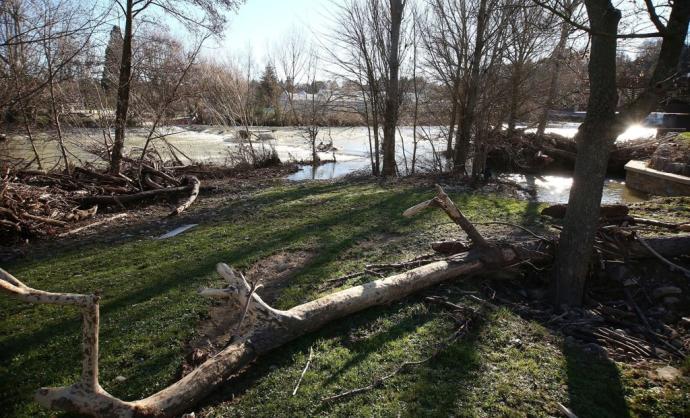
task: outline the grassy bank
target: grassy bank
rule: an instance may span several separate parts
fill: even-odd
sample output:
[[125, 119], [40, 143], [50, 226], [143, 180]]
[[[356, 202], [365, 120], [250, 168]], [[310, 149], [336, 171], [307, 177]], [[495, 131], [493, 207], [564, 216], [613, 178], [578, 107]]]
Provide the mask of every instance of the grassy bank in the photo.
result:
[[[363, 268], [366, 263], [406, 259], [427, 251], [429, 241], [458, 234], [440, 213], [430, 212], [411, 220], [400, 217], [402, 210], [431, 196], [433, 191], [405, 186], [388, 187], [371, 184], [309, 183], [271, 187], [244, 199], [228, 200], [213, 210], [217, 213], [186, 233], [165, 241], [134, 234], [130, 239], [61, 248], [44, 255], [2, 266], [30, 286], [52, 291], [91, 292], [98, 289], [103, 295], [101, 313], [101, 382], [105, 389], [119, 398], [134, 399], [156, 392], [176, 379], [185, 354], [185, 344], [194, 337], [196, 328], [207, 316], [209, 302], [196, 295], [197, 287], [222, 284], [214, 272], [215, 263], [226, 262], [242, 269], [279, 252], [308, 252], [312, 255], [278, 294], [274, 305], [284, 309], [331, 291], [322, 285], [328, 279]], [[536, 323], [525, 321], [504, 308], [474, 323], [468, 336], [450, 346], [430, 362], [410, 368], [372, 391], [334, 403], [323, 403], [320, 398], [367, 384], [396, 368], [402, 362], [423, 359], [451, 334], [456, 324], [442, 310], [416, 297], [384, 307], [379, 307], [339, 321], [320, 332], [305, 337], [263, 358], [196, 409], [210, 416], [527, 416], [557, 416], [557, 401], [570, 406], [580, 417], [629, 416], [681, 416], [688, 413], [688, 387], [656, 384], [634, 368], [596, 359], [575, 347], [567, 346]], [[53, 416], [32, 402], [31, 397], [37, 387], [68, 385], [79, 376], [80, 321], [77, 311], [61, 307], [25, 305], [3, 297], [0, 301], [0, 416]], [[472, 221], [500, 220], [532, 225], [537, 218], [538, 205], [493, 196], [456, 194], [454, 199]], [[431, 290], [459, 303], [472, 304], [459, 290], [481, 287], [481, 277], [463, 283]], [[311, 347], [315, 356], [296, 396], [290, 395]], [[364, 277], [342, 284], [347, 287], [372, 279]]]

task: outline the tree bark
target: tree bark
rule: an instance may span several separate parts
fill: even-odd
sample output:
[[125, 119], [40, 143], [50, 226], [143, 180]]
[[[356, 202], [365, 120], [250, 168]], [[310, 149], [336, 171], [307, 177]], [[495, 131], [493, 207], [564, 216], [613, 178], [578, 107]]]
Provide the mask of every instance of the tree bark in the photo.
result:
[[459, 75], [454, 79], [451, 95], [452, 104], [449, 124], [446, 148], [446, 153], [445, 155], [448, 160], [451, 160], [453, 153], [453, 138], [455, 131], [457, 115], [458, 115], [459, 99]]
[[579, 306], [582, 302], [585, 282], [594, 241], [609, 154], [616, 137], [616, 108], [618, 97], [616, 87], [616, 62], [617, 42], [616, 37], [621, 14], [608, 0], [586, 0], [585, 4], [589, 18], [592, 31], [591, 49], [589, 66], [590, 94], [586, 117], [577, 134], [578, 154], [587, 158], [577, 158], [563, 230], [561, 234], [555, 270], [555, 301], [557, 306]]
[[484, 50], [485, 38], [484, 33], [486, 29], [488, 19], [487, 6], [487, 0], [480, 0], [477, 18], [477, 25], [475, 43], [475, 48], [472, 57], [470, 75], [468, 83], [466, 100], [461, 119], [455, 147], [455, 152], [453, 161], [454, 165], [454, 171], [462, 173], [466, 172], [466, 164], [471, 137], [472, 130], [474, 123], [475, 109], [477, 105], [479, 93], [480, 73], [480, 68], [482, 57]]
[[129, 103], [132, 61], [133, 0], [127, 0], [126, 6], [125, 29], [123, 41], [122, 54], [118, 86], [118, 91], [115, 124], [115, 136], [111, 153], [110, 172], [116, 175], [120, 173], [125, 139], [125, 132], [127, 124], [127, 116]]
[[616, 86], [616, 35], [621, 13], [607, 0], [586, 0], [585, 4], [589, 18], [592, 32], [592, 44], [589, 67], [590, 85], [590, 95], [586, 117], [577, 134], [578, 153], [563, 231], [561, 235], [555, 270], [556, 278], [555, 302], [557, 306], [580, 306], [583, 299], [585, 279], [588, 272], [589, 260], [592, 252], [607, 164], [612, 145], [618, 135], [631, 123], [640, 121], [656, 106], [658, 99], [657, 83], [672, 75], [676, 69], [687, 34], [690, 17], [690, 1], [674, 2], [666, 27], [662, 32], [663, 41], [657, 64], [649, 84], [636, 100], [624, 108], [618, 117], [615, 113], [617, 99]]
[[508, 122], [508, 132], [512, 134], [515, 130], [518, 117], [518, 112], [521, 90], [520, 86], [523, 78], [522, 71], [522, 63], [518, 61], [513, 64], [513, 68], [511, 80], [511, 87]]
[[384, 118], [383, 157], [382, 176], [392, 176], [396, 174], [395, 142], [396, 140], [396, 129], [399, 116], [400, 99], [399, 88], [399, 69], [400, 65], [399, 48], [401, 25], [403, 16], [404, 0], [390, 0], [390, 6], [391, 23], [390, 32], [390, 44], [388, 54], [388, 69], [389, 71], [386, 89], [386, 101]]

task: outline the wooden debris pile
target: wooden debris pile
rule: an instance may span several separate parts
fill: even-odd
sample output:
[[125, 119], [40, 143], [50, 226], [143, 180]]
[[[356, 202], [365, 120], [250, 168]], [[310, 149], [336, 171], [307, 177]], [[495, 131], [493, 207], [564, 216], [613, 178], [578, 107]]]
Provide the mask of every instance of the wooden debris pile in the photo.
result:
[[10, 245], [20, 240], [65, 233], [77, 223], [92, 217], [107, 208], [124, 211], [132, 204], [159, 198], [176, 199], [181, 196], [186, 196], [185, 200], [171, 211], [170, 216], [178, 215], [189, 207], [196, 199], [200, 190], [200, 182], [196, 176], [188, 175], [178, 176], [173, 168], [164, 167], [158, 160], [145, 160], [141, 162], [127, 159], [120, 174], [114, 175], [100, 171], [92, 167], [75, 167], [69, 173], [48, 172], [37, 170], [12, 171], [8, 168], [3, 170], [4, 174], [0, 179], [0, 231], [6, 239], [1, 240], [3, 245]]
[[59, 185], [71, 186], [71, 180], [59, 176], [51, 177], [41, 175], [38, 184], [29, 184], [6, 171], [2, 179], [0, 187], [0, 231], [5, 238], [1, 244], [8, 245], [19, 239], [23, 239], [56, 234], [67, 228], [69, 224], [92, 217], [96, 214], [99, 207], [95, 206], [85, 209], [80, 209], [71, 198], [70, 193]]
[[[538, 172], [546, 168], [560, 168], [573, 169], [577, 153], [577, 145], [574, 139], [554, 134], [546, 134], [542, 138], [533, 133], [500, 131], [495, 133], [495, 137], [489, 139], [491, 149], [487, 156], [487, 163], [490, 168], [504, 170], [515, 170], [523, 172]], [[634, 140], [616, 143], [611, 152], [608, 169], [610, 174], [623, 174], [625, 164], [631, 160], [648, 159], [655, 151], [661, 142], [668, 141], [668, 137], [661, 140], [654, 138], [643, 138]]]

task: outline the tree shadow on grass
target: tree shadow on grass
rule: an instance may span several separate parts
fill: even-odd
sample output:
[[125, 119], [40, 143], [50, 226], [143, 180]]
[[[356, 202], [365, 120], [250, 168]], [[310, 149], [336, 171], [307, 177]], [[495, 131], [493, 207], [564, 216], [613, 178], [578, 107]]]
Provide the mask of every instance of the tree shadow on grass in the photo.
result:
[[[325, 216], [287, 228], [278, 229], [249, 245], [235, 238], [230, 247], [211, 246], [192, 262], [178, 262], [179, 257], [155, 265], [155, 271], [147, 271], [145, 281], [137, 283], [136, 270], [126, 266], [119, 278], [111, 283], [99, 274], [100, 285], [88, 280], [75, 282], [68, 285], [74, 291], [89, 292], [104, 285], [106, 295], [102, 302], [101, 314], [104, 319], [101, 336], [107, 354], [107, 340], [123, 339], [120, 321], [131, 324], [155, 317], [158, 312], [149, 318], [146, 312], [131, 307], [162, 296], [164, 300], [173, 292], [193, 292], [198, 285], [207, 283], [215, 264], [222, 261], [242, 263], [291, 246], [294, 242], [310, 238], [327, 243], [324, 256], [317, 259], [313, 268], [318, 269], [331, 262], [336, 262], [342, 250], [381, 228], [402, 226], [414, 222], [407, 220], [390, 221], [391, 211], [398, 210], [400, 203], [417, 199], [407, 191], [388, 193], [374, 199], [364, 196], [352, 198], [352, 207], [340, 207]], [[80, 322], [76, 314], [58, 308], [32, 307], [29, 312], [45, 311], [50, 313], [37, 328], [19, 329], [2, 337], [0, 345], [4, 354], [0, 368], [10, 367], [10, 356], [17, 356], [24, 365], [12, 379], [3, 379], [3, 393], [21, 395], [14, 398], [13, 404], [4, 401], [0, 403], [6, 412], [15, 410], [19, 402], [25, 402], [38, 385], [68, 384], [79, 358], [79, 334]], [[89, 273], [110, 268], [106, 261], [110, 255], [125, 258], [132, 267], [136, 259], [141, 257], [139, 245], [122, 244], [106, 248], [91, 248], [87, 251], [106, 251], [95, 260], [82, 263], [83, 251], [72, 248], [53, 254]], [[185, 252], [202, 231], [193, 232], [170, 241], [150, 242], [146, 244], [159, 258], [165, 257], [157, 253]], [[313, 188], [299, 188], [294, 192], [282, 191], [258, 198], [258, 203], [269, 203], [275, 199], [297, 200], [306, 196], [338, 190], [337, 186], [330, 185]], [[137, 376], [156, 375], [152, 368], [165, 366], [152, 358], [130, 369]], [[128, 393], [150, 391], [148, 377], [137, 385], [138, 377], [128, 381]], [[53, 361], [54, 353], [37, 348], [59, 339], [63, 347], [60, 349], [61, 361]], [[65, 286], [61, 283], [56, 287], [43, 278], [38, 280], [28, 280], [27, 284], [52, 290]], [[128, 281], [126, 290], [118, 289], [116, 296], [107, 297], [109, 287], [118, 285], [123, 280]], [[330, 228], [347, 226], [339, 239], [331, 239]], [[21, 315], [23, 308], [16, 308], [11, 305], [7, 318], [9, 322], [14, 315]], [[234, 214], [229, 209], [218, 222], [234, 220]], [[148, 308], [165, 310], [165, 301], [157, 301]], [[25, 269], [38, 260], [27, 260], [16, 265]], [[123, 396], [122, 389], [115, 389], [112, 394]], [[71, 270], [70, 266], [63, 266], [63, 270]]]
[[[378, 398], [378, 393], [392, 393], [390, 387], [396, 387], [401, 401], [413, 405], [415, 410], [423, 415], [436, 411], [450, 411], [458, 395], [463, 392], [459, 388], [476, 365], [475, 345], [482, 326], [481, 321], [474, 324], [471, 332], [462, 339], [440, 347], [440, 352], [429, 361], [403, 370], [380, 386], [356, 396], [346, 397], [334, 402], [323, 402], [324, 397], [369, 384], [399, 366], [402, 361], [393, 359], [402, 355], [405, 361], [415, 361], [429, 355], [434, 347], [416, 348], [418, 337], [413, 336], [418, 330], [439, 317], [436, 311], [413, 309], [419, 298], [414, 296], [388, 307], [375, 307], [331, 323], [327, 328], [300, 338], [262, 357], [240, 375], [228, 382], [198, 406], [214, 416], [229, 414], [238, 415], [238, 411], [224, 411], [223, 404], [241, 399], [251, 403], [263, 402], [261, 408], [251, 411], [256, 416], [271, 416], [278, 407], [281, 416], [348, 416], [371, 413], [372, 398]], [[296, 373], [302, 364], [296, 365], [294, 358], [299, 352], [306, 353], [311, 346], [318, 346], [319, 342], [345, 350], [349, 358], [341, 364], [337, 352], [319, 353], [317, 347], [312, 368], [316, 374], [306, 378], [300, 393], [295, 398], [290, 394], [295, 382], [271, 376], [292, 369]], [[449, 336], [444, 332], [428, 341], [441, 341]], [[256, 398], [269, 391], [273, 391], [267, 399]], [[285, 382], [276, 388], [276, 381]], [[404, 339], [404, 349], [399, 346]]]
[[451, 344], [433, 359], [427, 363], [417, 367], [415, 372], [405, 377], [414, 383], [401, 394], [401, 398], [407, 405], [404, 416], [432, 416], [443, 417], [450, 416], [456, 413], [458, 403], [462, 403], [463, 399], [467, 398], [471, 387], [473, 386], [472, 377], [481, 364], [478, 351], [479, 338], [487, 320], [483, 317], [488, 313], [481, 309], [477, 320], [472, 324], [471, 331], [461, 339]]
[[562, 350], [566, 360], [566, 370], [569, 400], [568, 406], [579, 418], [598, 418], [615, 417], [627, 418], [631, 416], [625, 399], [624, 390], [619, 371], [614, 362], [606, 359], [596, 358], [594, 354], [585, 352], [577, 346], [565, 345]]
[[[311, 242], [319, 245], [319, 255], [299, 275], [305, 277], [321, 277], [339, 263], [343, 251], [362, 239], [383, 231], [402, 232], [425, 218], [404, 219], [399, 215], [402, 210], [432, 195], [432, 191], [412, 189], [358, 194], [348, 190], [349, 185], [328, 184], [274, 191], [225, 208], [204, 228], [197, 229], [168, 241], [147, 241], [140, 243], [126, 243], [84, 250], [72, 248], [55, 253], [65, 275], [71, 276], [73, 267], [86, 274], [97, 274], [97, 280], [83, 279], [60, 283], [60, 273], [39, 280], [42, 268], [31, 272], [38, 264], [35, 259], [16, 265], [34, 274], [35, 282], [30, 280], [27, 284], [54, 290], [64, 288], [76, 291], [88, 292], [103, 286], [105, 293], [102, 303], [103, 324], [101, 337], [106, 358], [103, 364], [110, 367], [104, 375], [115, 373], [120, 357], [133, 358], [110, 352], [108, 341], [115, 342], [118, 350], [129, 350], [129, 343], [147, 344], [147, 336], [127, 336], [125, 330], [142, 321], [174, 322], [168, 305], [184, 296], [190, 299], [199, 285], [208, 284], [216, 262], [228, 262], [241, 266], [255, 259], [292, 247], [297, 243]], [[0, 368], [10, 367], [10, 356], [17, 356], [23, 366], [0, 386], [7, 395], [17, 395], [12, 404], [4, 399], [0, 404], [4, 411], [14, 411], [19, 402], [28, 402], [29, 395], [37, 386], [70, 383], [79, 357], [80, 322], [75, 314], [43, 307], [30, 308], [50, 315], [40, 317], [40, 324], [34, 328], [6, 327], [13, 332], [1, 338], [0, 347], [5, 356], [0, 363]], [[128, 365], [130, 374], [126, 388], [116, 387], [112, 391], [115, 396], [150, 394], [154, 385], [160, 385], [168, 373], [162, 373], [171, 358], [165, 349], [137, 364]], [[411, 331], [403, 326], [374, 341], [374, 345], [403, 337]], [[314, 212], [314, 218], [304, 220], [301, 210], [321, 203], [333, 205], [323, 212]], [[308, 300], [318, 283], [304, 283], [298, 280], [295, 285], [305, 292], [300, 297]], [[342, 332], [352, 326], [350, 318], [333, 323], [328, 332]], [[69, 352], [64, 347], [55, 352], [39, 348], [47, 341], [60, 341], [61, 346], [69, 344]], [[169, 346], [177, 344], [175, 335], [149, 339]], [[265, 206], [282, 201], [297, 202], [297, 205], [264, 210]], [[374, 319], [379, 311], [373, 309], [356, 317], [363, 321]], [[304, 345], [295, 345], [291, 352], [304, 348], [321, 334], [301, 339]], [[244, 231], [238, 225], [253, 232], [252, 240], [246, 242], [236, 234]], [[272, 357], [274, 363], [289, 361], [290, 357], [281, 352]], [[22, 315], [20, 310], [13, 307], [7, 315], [7, 322]], [[126, 265], [110, 275], [111, 263], [123, 261]], [[348, 367], [356, 368], [366, 357], [355, 358]], [[282, 225], [282, 216], [294, 217], [293, 223]], [[330, 194], [339, 190], [346, 194], [339, 197]], [[315, 197], [308, 202], [298, 202], [304, 197]], [[137, 263], [148, 266], [138, 271]], [[57, 352], [62, 361], [53, 360]], [[244, 204], [245, 212], [237, 211]], [[249, 207], [260, 208], [249, 212]], [[114, 290], [124, 284], [126, 288]]]

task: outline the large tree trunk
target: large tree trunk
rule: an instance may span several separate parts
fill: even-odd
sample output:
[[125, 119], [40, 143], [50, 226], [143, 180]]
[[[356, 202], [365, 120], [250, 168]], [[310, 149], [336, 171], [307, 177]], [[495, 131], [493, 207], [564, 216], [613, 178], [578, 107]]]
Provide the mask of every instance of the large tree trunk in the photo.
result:
[[487, 0], [480, 0], [479, 8], [477, 18], [477, 24], [475, 44], [475, 48], [472, 57], [470, 75], [467, 87], [466, 100], [463, 110], [462, 117], [460, 121], [459, 134], [456, 142], [453, 162], [454, 164], [454, 171], [462, 173], [466, 172], [466, 164], [471, 137], [472, 130], [474, 123], [475, 110], [479, 96], [480, 68], [485, 42], [485, 32], [488, 21], [487, 4]]
[[127, 0], [125, 22], [125, 30], [122, 51], [122, 57], [119, 77], [117, 102], [115, 122], [115, 137], [111, 154], [110, 171], [113, 174], [119, 174], [121, 167], [127, 122], [127, 116], [129, 103], [132, 60], [133, 0]]
[[396, 172], [395, 145], [396, 135], [396, 130], [399, 114], [400, 99], [399, 88], [399, 68], [400, 64], [399, 49], [399, 45], [404, 2], [401, 0], [390, 0], [390, 13], [391, 17], [390, 40], [388, 55], [388, 65], [389, 75], [386, 88], [386, 101], [384, 118], [383, 157], [382, 176], [393, 176]]
[[590, 96], [586, 118], [577, 135], [578, 151], [568, 209], [561, 235], [555, 271], [556, 277], [556, 305], [580, 306], [582, 302], [585, 282], [593, 246], [606, 170], [611, 147], [617, 136], [631, 123], [640, 121], [656, 106], [658, 99], [657, 83], [675, 72], [687, 34], [690, 17], [690, 1], [674, 2], [666, 27], [662, 30], [663, 40], [657, 64], [648, 86], [640, 96], [623, 110], [619, 116], [615, 115], [617, 97], [615, 85], [616, 61], [616, 38], [620, 11], [614, 8], [609, 0], [585, 0], [592, 31], [592, 44], [589, 67], [590, 85]]
[[610, 0], [585, 0], [592, 31], [591, 49], [589, 66], [590, 94], [585, 122], [580, 126], [576, 139], [578, 143], [578, 154], [587, 158], [577, 158], [563, 231], [561, 234], [555, 271], [556, 279], [555, 299], [557, 306], [579, 306], [582, 301], [585, 281], [596, 232], [603, 187], [610, 150], [616, 138], [616, 107], [618, 97], [616, 87], [616, 60], [617, 42], [616, 37], [621, 13], [611, 5]]

